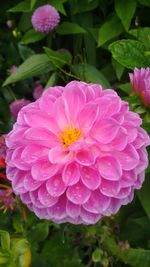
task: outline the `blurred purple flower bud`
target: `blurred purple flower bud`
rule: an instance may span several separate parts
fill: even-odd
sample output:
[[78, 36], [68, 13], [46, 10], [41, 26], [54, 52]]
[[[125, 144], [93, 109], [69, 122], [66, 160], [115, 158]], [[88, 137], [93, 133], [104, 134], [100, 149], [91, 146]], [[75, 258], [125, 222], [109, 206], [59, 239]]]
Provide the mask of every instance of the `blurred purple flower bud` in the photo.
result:
[[25, 99], [20, 99], [13, 101], [10, 105], [10, 109], [11, 113], [14, 118], [17, 118], [19, 112], [21, 108], [25, 106], [30, 103], [30, 101]]
[[58, 12], [53, 6], [49, 5], [43, 5], [35, 10], [32, 16], [32, 24], [34, 29], [39, 32], [50, 32], [55, 29], [58, 25], [60, 20], [60, 16]]

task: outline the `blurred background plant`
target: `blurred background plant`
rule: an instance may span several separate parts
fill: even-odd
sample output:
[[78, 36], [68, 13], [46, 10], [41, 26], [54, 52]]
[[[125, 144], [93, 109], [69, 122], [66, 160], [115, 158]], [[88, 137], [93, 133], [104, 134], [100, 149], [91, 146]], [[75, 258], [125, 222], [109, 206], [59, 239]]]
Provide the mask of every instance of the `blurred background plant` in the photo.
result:
[[[134, 91], [130, 82], [129, 73], [133, 73], [134, 68], [146, 68], [150, 66], [150, 29], [149, 24], [150, 0], [81, 0], [26, 0], [22, 1], [16, 0], [6, 0], [1, 7], [0, 26], [0, 126], [1, 134], [7, 133], [12, 127], [19, 108], [31, 101], [35, 101], [42, 93], [45, 88], [56, 85], [63, 85], [74, 79], [101, 84], [105, 88], [114, 88], [121, 97], [129, 102], [131, 109], [139, 114], [143, 119], [143, 126], [150, 134], [150, 109]], [[46, 267], [51, 266], [60, 267], [122, 267], [126, 266], [141, 267], [150, 267], [150, 187], [149, 168], [147, 169], [146, 180], [143, 187], [135, 196], [134, 200], [130, 205], [121, 208], [117, 216], [102, 219], [96, 226], [75, 226], [67, 224], [56, 225], [49, 221], [39, 220], [21, 204], [19, 200], [12, 194], [11, 187], [8, 183], [4, 169], [4, 162], [1, 157], [0, 174], [0, 203], [4, 205], [0, 213], [0, 266], [11, 267]], [[44, 5], [50, 5], [57, 10], [59, 18], [53, 29], [49, 28], [48, 32], [38, 32], [33, 28], [31, 20], [33, 14], [36, 9]], [[42, 14], [47, 24], [51, 23], [45, 19], [45, 15]]]

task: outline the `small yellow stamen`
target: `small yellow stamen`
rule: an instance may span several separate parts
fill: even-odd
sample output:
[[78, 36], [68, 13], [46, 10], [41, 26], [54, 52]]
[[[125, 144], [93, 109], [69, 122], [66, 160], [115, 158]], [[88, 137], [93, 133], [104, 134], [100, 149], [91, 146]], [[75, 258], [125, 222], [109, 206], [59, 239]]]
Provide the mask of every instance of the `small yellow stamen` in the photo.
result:
[[82, 132], [77, 128], [66, 128], [64, 132], [61, 132], [60, 137], [60, 139], [66, 148], [67, 147], [70, 145], [82, 136]]

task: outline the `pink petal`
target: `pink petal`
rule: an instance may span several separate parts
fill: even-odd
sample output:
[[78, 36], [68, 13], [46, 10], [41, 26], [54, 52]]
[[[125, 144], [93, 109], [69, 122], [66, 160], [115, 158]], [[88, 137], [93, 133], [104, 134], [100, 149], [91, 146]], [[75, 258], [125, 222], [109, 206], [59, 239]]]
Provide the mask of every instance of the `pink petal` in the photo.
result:
[[143, 172], [139, 174], [138, 173], [136, 184], [135, 182], [134, 188], [139, 189], [141, 188], [143, 183], [145, 179], [145, 171]]
[[116, 194], [116, 198], [122, 199], [126, 198], [130, 195], [131, 191], [131, 187], [124, 187], [126, 188], [121, 188], [117, 195]]
[[87, 202], [83, 205], [84, 209], [90, 212], [98, 214], [103, 214], [103, 210], [104, 212], [108, 207], [110, 204], [110, 198], [102, 194], [101, 193], [99, 190], [94, 190], [96, 191], [92, 192], [90, 197]]
[[131, 170], [133, 169], [138, 165], [139, 161], [139, 156], [137, 152], [133, 146], [129, 144], [130, 145], [127, 145], [125, 149], [123, 150], [125, 151], [116, 151], [114, 152], [114, 156], [118, 159], [121, 165], [124, 170]]
[[72, 218], [76, 218], [80, 215], [80, 211], [81, 207], [80, 205], [77, 205], [73, 203], [68, 200], [67, 199], [66, 210], [67, 215], [71, 217]]
[[38, 181], [43, 181], [47, 180], [51, 177], [56, 174], [58, 170], [58, 166], [50, 163], [48, 160], [42, 160], [40, 161], [39, 161], [34, 164], [31, 169], [31, 173], [34, 179]]
[[47, 209], [45, 208], [41, 208], [34, 206], [31, 207], [33, 208], [29, 207], [30, 203], [28, 206], [36, 215], [39, 219], [49, 219], [48, 212], [47, 214]]
[[65, 128], [68, 127], [69, 123], [68, 116], [68, 109], [65, 99], [63, 97], [59, 97], [54, 104], [53, 109], [53, 113], [55, 117], [55, 121], [56, 121], [58, 126], [60, 130], [64, 131]]
[[47, 208], [47, 211], [51, 219], [52, 217], [54, 221], [56, 221], [64, 219], [66, 216], [66, 199], [65, 195], [62, 195], [59, 199], [59, 200], [54, 206]]
[[[45, 96], [45, 92], [47, 91], [45, 91], [42, 96], [39, 100], [39, 104], [40, 110], [50, 116], [52, 116], [53, 102], [54, 102], [51, 98], [51, 96]], [[54, 99], [56, 99], [55, 97]]]
[[34, 145], [30, 144], [31, 145], [27, 145], [24, 150], [23, 150], [21, 155], [21, 159], [26, 162], [32, 163], [39, 159], [40, 158], [47, 155], [49, 150], [47, 150], [49, 149], [42, 146], [36, 145], [38, 144]]
[[18, 194], [26, 193], [28, 190], [24, 187], [23, 180], [26, 174], [26, 172], [24, 171], [18, 170], [13, 178], [12, 182], [12, 186], [15, 193], [15, 194], [19, 195]]
[[74, 185], [69, 187], [67, 190], [67, 198], [72, 202], [75, 204], [82, 204], [86, 202], [89, 198], [91, 193], [89, 189], [86, 187], [80, 182], [78, 182], [78, 183]]
[[24, 111], [24, 119], [26, 123], [27, 124], [32, 127], [35, 125], [38, 128], [45, 128], [52, 132], [53, 133], [57, 133], [59, 129], [58, 128], [55, 122], [52, 117], [48, 116], [46, 116], [42, 115], [41, 111], [37, 111], [37, 110], [32, 112], [29, 110], [31, 109]]
[[112, 141], [115, 137], [119, 129], [119, 126], [115, 120], [111, 119], [106, 119], [104, 120], [100, 120], [97, 122], [96, 122], [91, 131], [91, 134], [95, 139], [103, 144], [106, 144]]
[[125, 122], [127, 125], [131, 125], [135, 127], [140, 126], [142, 124], [142, 120], [137, 113], [129, 111], [130, 112], [126, 113], [125, 118]]
[[112, 214], [116, 214], [122, 205], [122, 203], [123, 205], [122, 200], [114, 198], [111, 198], [111, 202], [108, 208], [105, 212], [106, 217], [107, 216], [111, 216]]
[[34, 127], [33, 128], [29, 128], [25, 133], [25, 138], [29, 140], [36, 141], [46, 141], [48, 143], [54, 142], [57, 143], [58, 141], [57, 137], [51, 132], [47, 129]]
[[38, 192], [38, 196], [40, 201], [45, 207], [49, 207], [55, 205], [58, 201], [58, 197], [53, 197], [53, 196], [48, 193], [50, 192], [48, 192], [46, 187], [44, 183], [43, 186], [41, 186]]
[[[24, 135], [25, 131], [29, 128], [25, 127], [17, 127], [17, 129], [15, 129], [13, 128], [14, 131], [12, 131], [8, 134], [7, 134], [5, 139], [7, 147], [15, 148], [16, 146], [21, 145], [24, 143]], [[20, 138], [21, 137], [23, 138]]]
[[123, 171], [123, 173], [120, 182], [119, 180], [120, 187], [126, 187], [134, 185], [137, 179], [137, 175], [135, 170], [131, 170], [129, 171]]
[[63, 95], [66, 101], [68, 106], [68, 110], [70, 121], [70, 122], [75, 123], [76, 121], [76, 119], [80, 111], [84, 105], [85, 103], [85, 95], [81, 89], [80, 90], [80, 85], [78, 85], [78, 82], [74, 82], [74, 81], [70, 83], [65, 87]]
[[122, 127], [118, 130], [118, 132], [116, 136], [108, 146], [109, 146], [114, 149], [117, 150], [121, 151], [121, 150], [125, 149], [126, 146], [128, 141], [128, 138], [126, 130]]
[[30, 191], [34, 191], [35, 190], [41, 186], [43, 182], [41, 181], [34, 180], [30, 174], [28, 173], [27, 173], [24, 178], [23, 184], [26, 190], [30, 192]]
[[80, 177], [79, 166], [75, 163], [71, 162], [73, 163], [68, 163], [70, 164], [66, 165], [63, 171], [62, 176], [63, 181], [65, 184], [65, 185], [69, 186], [75, 184], [79, 181]]
[[49, 179], [46, 184], [46, 188], [49, 194], [54, 197], [57, 197], [61, 195], [65, 192], [66, 188], [66, 187], [63, 181], [62, 180], [61, 174], [58, 174], [54, 176]]
[[53, 148], [49, 151], [49, 159], [52, 164], [58, 163], [59, 164], [63, 164], [68, 162], [72, 160], [73, 156], [73, 153], [68, 151], [69, 150], [64, 149], [62, 146], [58, 146]]
[[114, 114], [118, 114], [120, 110], [121, 106], [121, 100], [118, 96], [112, 95], [111, 95], [109, 99], [109, 102], [107, 104], [107, 109], [105, 115], [105, 117], [109, 116], [113, 116]]
[[148, 166], [148, 154], [146, 149], [144, 148], [140, 148], [142, 149], [137, 150], [138, 154], [140, 159], [139, 158], [139, 163], [137, 167], [136, 166], [136, 170], [137, 174], [138, 174], [144, 171]]
[[38, 188], [37, 190], [30, 192], [29, 192], [31, 200], [35, 207], [39, 208], [43, 208], [43, 205], [40, 201], [38, 195]]
[[32, 203], [31, 202], [30, 194], [27, 192], [28, 193], [21, 194], [20, 197], [23, 203], [28, 204]]
[[94, 164], [96, 157], [94, 154], [93, 152], [92, 154], [92, 150], [84, 150], [84, 149], [80, 151], [76, 153], [76, 154], [75, 158], [78, 163], [82, 165], [89, 166]]
[[92, 168], [88, 167], [83, 167], [81, 171], [81, 179], [84, 185], [89, 188], [89, 189], [94, 190], [100, 186], [101, 178], [98, 171]]
[[86, 225], [91, 224], [95, 224], [100, 220], [101, 216], [102, 215], [92, 213], [87, 211], [86, 210], [82, 208], [81, 213], [80, 215], [85, 224], [88, 224]]
[[104, 180], [104, 179], [101, 181], [100, 192], [106, 196], [110, 197], [114, 197], [118, 194], [120, 190], [120, 186], [118, 182], [119, 181], [114, 181]]
[[132, 126], [125, 125], [124, 127], [127, 132], [128, 138], [128, 143], [132, 143], [137, 137], [138, 132], [136, 127], [132, 127]]
[[23, 148], [19, 147], [15, 149], [12, 155], [12, 158], [11, 159], [13, 164], [18, 168], [22, 170], [28, 170], [30, 169], [30, 165], [26, 163], [26, 162], [21, 159], [21, 155], [23, 150]]
[[104, 156], [100, 158], [98, 162], [98, 168], [101, 175], [103, 177], [106, 179], [115, 181], [119, 180], [122, 174], [122, 171], [121, 166], [118, 160], [111, 156]]
[[96, 102], [98, 105], [99, 109], [99, 113], [98, 117], [101, 119], [105, 118], [105, 115], [107, 111], [109, 101], [109, 97], [105, 96], [103, 96], [99, 97], [97, 100], [96, 98]]
[[79, 114], [78, 116], [79, 128], [83, 130], [83, 133], [85, 133], [89, 132], [90, 129], [94, 123], [97, 117], [99, 111], [98, 106], [97, 104], [93, 103], [88, 103], [90, 104], [86, 104]]

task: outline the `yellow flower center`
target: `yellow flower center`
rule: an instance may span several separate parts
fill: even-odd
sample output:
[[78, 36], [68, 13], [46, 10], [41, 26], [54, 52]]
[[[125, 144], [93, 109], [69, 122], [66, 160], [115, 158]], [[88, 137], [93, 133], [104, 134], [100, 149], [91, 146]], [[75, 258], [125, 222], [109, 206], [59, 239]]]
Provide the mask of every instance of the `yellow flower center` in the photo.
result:
[[82, 136], [82, 132], [77, 128], [66, 128], [64, 132], [61, 132], [60, 137], [60, 139], [66, 148], [67, 147], [70, 145]]

